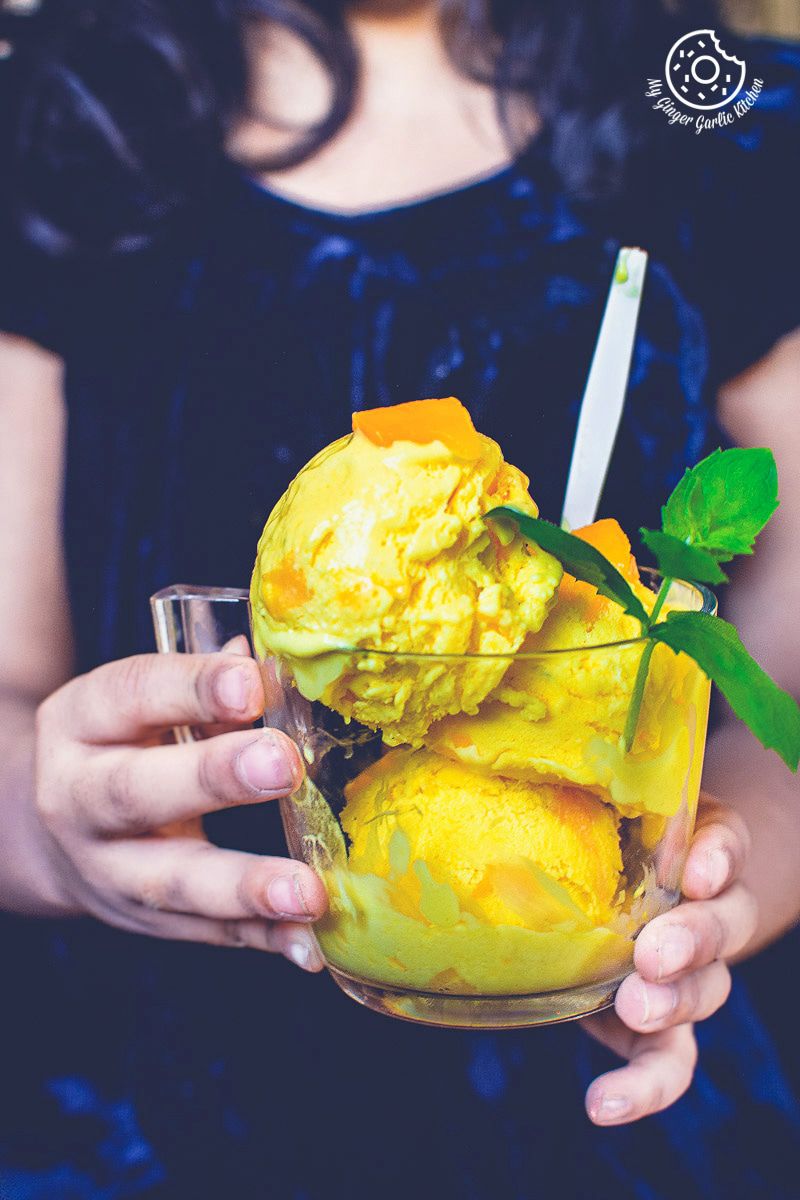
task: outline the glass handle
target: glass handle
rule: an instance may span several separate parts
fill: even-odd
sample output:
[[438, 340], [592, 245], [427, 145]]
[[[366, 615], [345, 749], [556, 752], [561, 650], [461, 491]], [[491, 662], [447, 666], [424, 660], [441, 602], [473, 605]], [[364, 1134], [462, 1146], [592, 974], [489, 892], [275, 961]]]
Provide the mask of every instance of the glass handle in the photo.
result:
[[[244, 636], [252, 654], [250, 627], [250, 604], [248, 591], [244, 589], [173, 585], [155, 593], [150, 600], [157, 650], [161, 653], [210, 653], [222, 651], [236, 638]], [[174, 728], [176, 740], [180, 742], [194, 741], [203, 736], [202, 731], [186, 726]]]

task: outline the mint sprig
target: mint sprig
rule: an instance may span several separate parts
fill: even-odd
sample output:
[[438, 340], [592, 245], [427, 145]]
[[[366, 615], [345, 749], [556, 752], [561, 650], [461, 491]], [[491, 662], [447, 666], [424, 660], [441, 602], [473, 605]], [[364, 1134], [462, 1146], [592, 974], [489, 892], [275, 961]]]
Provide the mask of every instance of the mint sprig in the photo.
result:
[[623, 576], [592, 546], [556, 526], [505, 505], [486, 514], [489, 518], [514, 519], [523, 536], [555, 556], [573, 576], [592, 585], [640, 622], [645, 643], [635, 679], [622, 742], [628, 752], [634, 743], [652, 652], [659, 643], [691, 657], [720, 690], [734, 712], [766, 748], [775, 750], [794, 772], [800, 762], [800, 705], [768, 676], [747, 651], [734, 627], [714, 614], [688, 611], [670, 612], [665, 621], [658, 620], [674, 579], [712, 585], [728, 581], [720, 565], [741, 554], [752, 554], [754, 541], [777, 507], [777, 469], [771, 450], [738, 448], [716, 451], [685, 473], [662, 509], [662, 530], [641, 529], [642, 540], [653, 553], [664, 579], [649, 616]]
[[725, 451], [718, 449], [684, 474], [662, 509], [662, 531], [641, 529], [642, 539], [655, 556], [663, 576], [703, 583], [723, 583], [728, 578], [718, 565], [740, 554], [752, 554], [755, 539], [777, 507], [777, 469], [772, 451], [765, 448], [734, 448]]
[[643, 542], [655, 556], [660, 573], [667, 578], [689, 580], [702, 583], [717, 584], [727, 582], [728, 578], [719, 565], [718, 561], [711, 552], [699, 546], [685, 543], [672, 535], [661, 531], [642, 528], [640, 532]]
[[511, 506], [499, 506], [485, 514], [486, 518], [513, 521], [526, 539], [554, 556], [572, 576], [595, 587], [600, 594], [620, 605], [625, 612], [637, 619], [644, 629], [649, 625], [649, 617], [643, 605], [621, 573], [597, 550], [588, 543], [548, 521], [533, 517]]
[[662, 531], [686, 543], [704, 548], [720, 561], [727, 561], [736, 555], [752, 553], [754, 541], [778, 506], [777, 468], [772, 451], [766, 448], [735, 448], [726, 450], [718, 449], [684, 474], [662, 510]]

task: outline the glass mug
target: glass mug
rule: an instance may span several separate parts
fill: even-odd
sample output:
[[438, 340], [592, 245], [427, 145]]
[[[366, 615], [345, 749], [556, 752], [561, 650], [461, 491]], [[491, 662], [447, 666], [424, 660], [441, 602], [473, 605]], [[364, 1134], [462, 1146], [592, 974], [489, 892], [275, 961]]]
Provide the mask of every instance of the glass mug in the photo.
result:
[[[627, 754], [619, 742], [644, 642], [636, 641], [509, 655], [413, 655], [361, 649], [332, 651], [312, 661], [267, 656], [260, 661], [266, 699], [264, 721], [294, 739], [306, 764], [305, 782], [279, 805], [289, 853], [314, 868], [326, 884], [330, 910], [314, 927], [329, 972], [346, 994], [374, 1010], [412, 1021], [462, 1028], [522, 1027], [581, 1017], [611, 1005], [618, 985], [632, 967], [634, 939], [645, 923], [675, 905], [694, 825], [704, 753], [710, 684], [695, 662], [658, 644], [651, 658], [636, 737]], [[471, 684], [481, 678], [490, 694], [474, 715], [460, 714], [435, 721], [419, 746], [386, 746], [383, 733], [347, 719], [317, 698], [333, 680], [339, 695], [377, 685], [389, 697], [396, 687], [421, 697], [452, 671]], [[151, 598], [158, 651], [209, 652], [250, 631], [249, 596], [244, 590], [176, 586]], [[715, 612], [715, 599], [706, 590], [674, 582], [667, 601], [673, 608]], [[643, 570], [643, 581], [658, 586], [658, 576]], [[186, 741], [194, 732], [181, 728], [175, 735]]]

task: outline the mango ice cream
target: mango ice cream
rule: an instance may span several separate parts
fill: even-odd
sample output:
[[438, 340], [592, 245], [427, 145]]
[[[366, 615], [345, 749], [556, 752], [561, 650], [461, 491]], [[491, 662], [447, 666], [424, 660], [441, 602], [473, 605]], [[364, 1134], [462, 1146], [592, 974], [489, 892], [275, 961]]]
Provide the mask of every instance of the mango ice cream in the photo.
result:
[[[251, 591], [256, 650], [290, 658], [302, 693], [382, 733], [387, 743], [420, 745], [432, 721], [452, 713], [473, 713], [506, 671], [507, 662], [483, 659], [458, 663], [399, 661], [386, 653], [512, 654], [530, 633], [542, 628], [563, 572], [555, 559], [512, 533], [504, 539], [484, 523], [483, 514], [498, 503], [511, 503], [536, 516], [524, 474], [504, 461], [498, 444], [475, 431], [467, 411], [453, 398], [355, 415], [353, 433], [321, 451], [298, 475], [269, 517], [259, 544]], [[353, 657], [329, 652], [349, 648], [378, 652]]]
[[[323, 450], [303, 469], [270, 515], [261, 539], [251, 587], [254, 635], [259, 656], [275, 656], [306, 709], [283, 724], [307, 758], [308, 778], [286, 811], [291, 847], [319, 869], [328, 887], [331, 909], [316, 931], [329, 964], [349, 979], [425, 994], [472, 996], [537, 994], [621, 978], [632, 959], [632, 939], [643, 922], [675, 900], [681, 855], [669, 845], [682, 846], [696, 806], [708, 703], [708, 682], [693, 662], [659, 645], [653, 654], [634, 744], [626, 751], [622, 736], [643, 647], [638, 622], [504, 522], [483, 519], [492, 508], [507, 504], [535, 517], [526, 476], [505, 460], [497, 443], [477, 432], [463, 405], [449, 397], [354, 414], [352, 433]], [[616, 566], [649, 612], [655, 597], [640, 579], [629, 541], [616, 522], [605, 520], [576, 532]]]
[[[442, 902], [491, 922], [552, 927], [584, 919], [605, 922], [611, 918], [622, 869], [617, 816], [612, 809], [579, 789], [545, 784], [528, 784], [476, 773], [427, 750], [394, 749], [363, 772], [345, 788], [346, 802], [340, 821], [350, 840], [350, 869], [392, 879], [400, 904], [405, 894], [409, 911], [429, 911], [432, 919]], [[447, 894], [422, 895], [435, 878], [448, 880]]]
[[330, 962], [345, 969], [403, 987], [454, 993], [526, 991], [533, 978], [540, 991], [588, 982], [600, 966], [620, 970], [630, 955], [629, 924], [619, 906], [623, 868], [617, 816], [612, 809], [579, 789], [513, 782], [475, 772], [423, 749], [395, 748], [348, 784], [341, 823], [351, 841], [346, 868], [330, 873], [331, 911], [317, 929]]
[[[702, 713], [708, 684], [688, 657], [677, 658], [665, 646], [656, 647], [649, 667], [648, 703], [644, 706], [631, 753], [621, 753], [619, 747], [642, 650], [638, 622], [592, 587], [565, 574], [545, 626], [529, 637], [474, 719], [458, 714], [440, 721], [430, 731], [426, 745], [451, 758], [504, 777], [532, 781], [568, 781], [591, 789], [629, 817], [649, 813], [670, 817], [680, 808], [694, 741], [684, 719], [688, 708]], [[605, 519], [574, 533], [599, 549], [626, 578], [648, 612], [655, 596], [642, 582], [628, 539], [616, 521]], [[668, 778], [664, 778], [663, 757], [674, 759]], [[661, 786], [652, 786], [653, 765], [661, 778]]]

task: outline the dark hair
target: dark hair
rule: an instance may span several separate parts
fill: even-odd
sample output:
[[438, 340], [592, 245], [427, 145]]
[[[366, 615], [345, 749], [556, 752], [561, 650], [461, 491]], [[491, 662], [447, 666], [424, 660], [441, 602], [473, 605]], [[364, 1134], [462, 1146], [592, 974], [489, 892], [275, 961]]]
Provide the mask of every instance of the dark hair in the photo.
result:
[[[247, 106], [246, 25], [253, 20], [273, 21], [303, 39], [322, 62], [332, 82], [330, 109], [318, 124], [300, 131], [280, 157], [248, 166], [274, 170], [307, 158], [340, 128], [351, 112], [358, 78], [358, 57], [346, 25], [344, 0], [45, 0], [32, 15], [4, 19], [16, 52], [2, 67], [13, 103], [6, 105], [14, 190], [11, 202], [29, 238], [51, 251], [129, 249], [142, 245], [225, 162], [225, 135]], [[643, 138], [645, 76], [658, 72], [675, 29], [661, 0], [440, 0], [442, 26], [453, 61], [464, 72], [494, 85], [506, 132], [514, 151], [522, 150], [516, 117], [522, 104], [532, 104], [545, 129], [554, 166], [569, 192], [587, 199], [609, 194], [623, 185], [627, 160]], [[679, 33], [711, 17], [707, 0], [685, 0]]]

